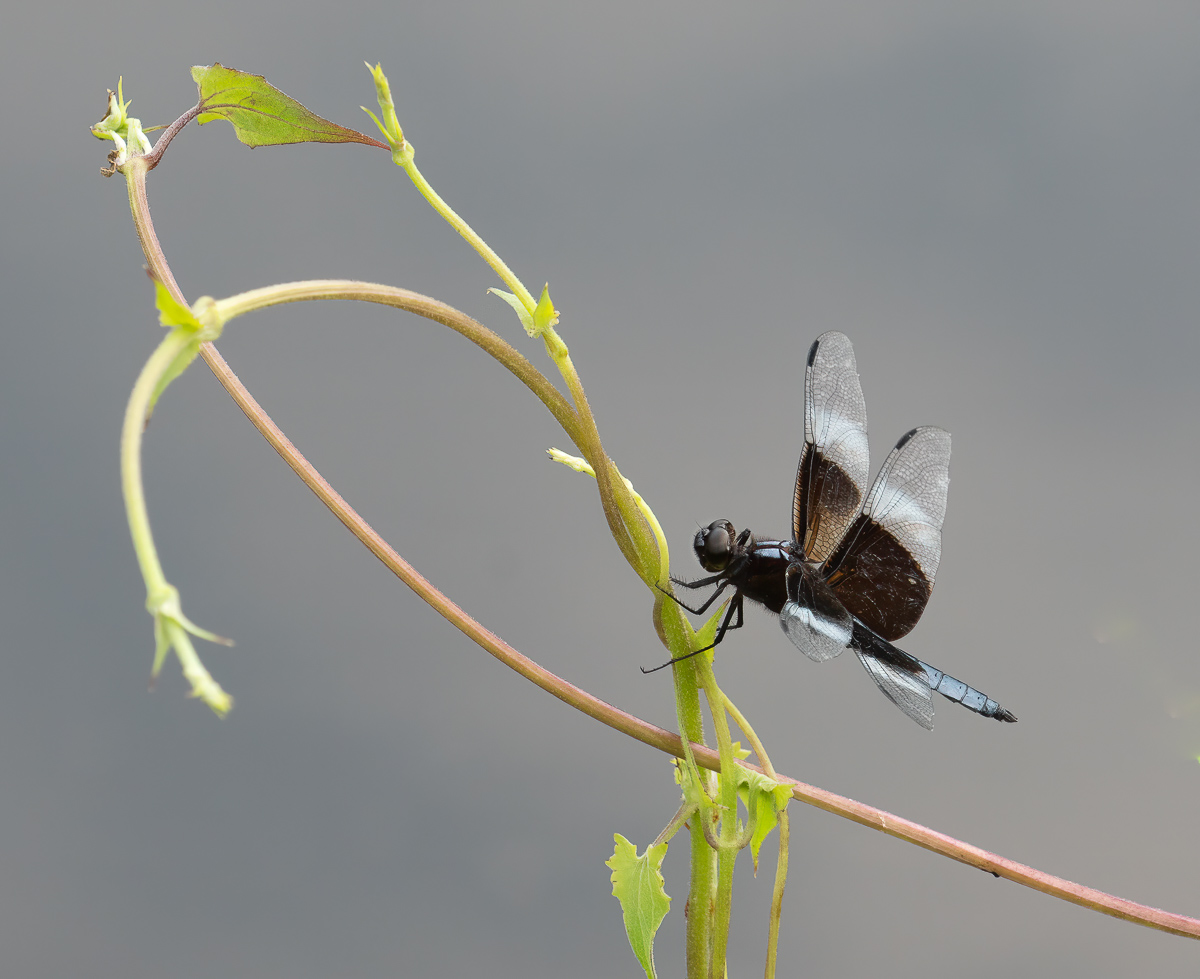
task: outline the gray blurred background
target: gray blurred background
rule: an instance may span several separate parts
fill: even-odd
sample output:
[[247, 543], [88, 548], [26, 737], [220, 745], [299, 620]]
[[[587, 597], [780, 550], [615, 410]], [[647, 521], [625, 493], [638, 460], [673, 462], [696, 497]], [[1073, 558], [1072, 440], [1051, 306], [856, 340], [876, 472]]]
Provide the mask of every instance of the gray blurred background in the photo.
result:
[[[254, 71], [336, 122], [365, 129], [373, 92], [362, 60], [382, 60], [422, 171], [534, 289], [548, 279], [609, 450], [663, 521], [679, 575], [699, 574], [688, 545], [697, 526], [722, 516], [765, 535], [786, 533], [801, 426], [802, 357], [819, 332], [841, 329], [855, 341], [877, 463], [914, 424], [940, 424], [955, 435], [944, 557], [932, 605], [904, 647], [999, 699], [1021, 722], [1002, 727], [938, 699], [936, 731], [925, 733], [883, 699], [852, 657], [814, 666], [759, 612], [719, 651], [718, 674], [784, 771], [1053, 873], [1167, 909], [1200, 915], [1200, 716], [1197, 315], [1200, 6], [1171, 3], [542, 4], [249, 4], [38, 4], [9, 11], [0, 44], [8, 166], [4, 192], [0, 538], [0, 973], [16, 977], [636, 976], [605, 865], [616, 831], [645, 846], [671, 817], [677, 797], [666, 758], [584, 718], [494, 662], [410, 594], [321, 508], [198, 363], [164, 398], [146, 440], [147, 494], [165, 568], [193, 619], [239, 643], [200, 651], [238, 705], [224, 722], [190, 699], [174, 660], [148, 694], [153, 635], [119, 497], [116, 442], [128, 389], [160, 335], [121, 180], [98, 176], [108, 148], [87, 134], [120, 75], [143, 123], [168, 123], [195, 101], [189, 66], [216, 61]], [[345, 496], [434, 583], [521, 650], [595, 695], [674, 728], [670, 677], [637, 672], [665, 657], [650, 627], [649, 600], [606, 533], [592, 481], [546, 460], [546, 446], [569, 447], [545, 410], [503, 370], [451, 332], [404, 314], [327, 303], [236, 320], [218, 346], [264, 406]], [[340, 276], [389, 282], [436, 296], [480, 318], [546, 366], [507, 308], [484, 291], [498, 282], [380, 151], [330, 146], [246, 150], [222, 124], [185, 130], [149, 183], [159, 235], [188, 299], [303, 278]], [[1200, 962], [1197, 945], [1067, 905], [798, 804], [780, 975], [1183, 975]], [[731, 974], [760, 973], [771, 876], [738, 879]], [[678, 840], [664, 868], [675, 904], [658, 937], [660, 975], [680, 975], [687, 850]]]

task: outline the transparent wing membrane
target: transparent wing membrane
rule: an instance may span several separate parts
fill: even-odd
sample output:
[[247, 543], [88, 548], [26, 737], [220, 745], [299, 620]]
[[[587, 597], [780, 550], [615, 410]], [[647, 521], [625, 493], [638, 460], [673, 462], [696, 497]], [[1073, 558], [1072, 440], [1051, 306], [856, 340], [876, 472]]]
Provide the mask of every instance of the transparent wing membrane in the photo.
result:
[[870, 469], [865, 405], [850, 340], [841, 333], [831, 332], [820, 336], [810, 350], [805, 373], [805, 441], [799, 464], [793, 504], [793, 535], [811, 561], [823, 561], [831, 555], [860, 511]]

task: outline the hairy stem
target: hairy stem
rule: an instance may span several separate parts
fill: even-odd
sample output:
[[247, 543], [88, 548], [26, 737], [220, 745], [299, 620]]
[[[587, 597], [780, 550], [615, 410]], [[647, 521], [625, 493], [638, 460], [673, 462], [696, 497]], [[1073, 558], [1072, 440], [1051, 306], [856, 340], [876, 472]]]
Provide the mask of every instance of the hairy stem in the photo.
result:
[[734, 870], [737, 854], [743, 844], [739, 844], [737, 786], [734, 771], [735, 760], [731, 737], [726, 717], [725, 698], [718, 685], [709, 660], [699, 656], [694, 658], [696, 674], [708, 702], [721, 761], [720, 795], [721, 819], [718, 858], [718, 878], [715, 899], [712, 975], [716, 976], [724, 974], [732, 907], [732, 894]]
[[[776, 971], [779, 933], [781, 923], [782, 903], [788, 875], [788, 864], [790, 845], [790, 819], [788, 809], [784, 808], [778, 815], [779, 842], [769, 921], [767, 954], [764, 975], [766, 979], [774, 979]], [[722, 691], [722, 696], [725, 709], [734, 719], [742, 731], [768, 777], [779, 781], [779, 777], [755, 731], [728, 696]]]
[[[551, 694], [585, 714], [641, 742], [676, 757], [691, 757], [699, 767], [720, 772], [720, 756], [691, 734], [691, 724], [681, 725], [691, 743], [686, 745], [679, 736], [616, 708], [551, 673], [501, 640], [436, 589], [384, 541], [322, 477], [261, 408], [211, 343], [204, 343], [199, 351], [217, 378], [263, 436], [323, 503], [394, 573], [432, 607], [494, 657]], [[878, 809], [777, 774], [777, 780], [791, 784], [793, 798], [1006, 879], [1099, 912], [1184, 937], [1200, 938], [1200, 920], [1142, 905], [1044, 873]], [[146, 164], [134, 157], [122, 169], [127, 181], [134, 221], [150, 269], [179, 302], [186, 304], [160, 248], [150, 218], [144, 183]], [[692, 823], [693, 861], [713, 852], [705, 844], [696, 819]], [[704, 908], [692, 906], [688, 926], [689, 953], [693, 939], [704, 933], [693, 933], [692, 918], [707, 917], [707, 894]], [[681, 618], [666, 612], [663, 622]]]
[[474, 343], [494, 358], [527, 386], [550, 411], [573, 443], [582, 450], [579, 419], [570, 404], [550, 381], [510, 344], [474, 319], [442, 302], [412, 291], [386, 285], [349, 280], [310, 280], [261, 288], [220, 300], [216, 305], [226, 321], [254, 310], [287, 303], [318, 300], [354, 300], [375, 303], [406, 310], [448, 327]]

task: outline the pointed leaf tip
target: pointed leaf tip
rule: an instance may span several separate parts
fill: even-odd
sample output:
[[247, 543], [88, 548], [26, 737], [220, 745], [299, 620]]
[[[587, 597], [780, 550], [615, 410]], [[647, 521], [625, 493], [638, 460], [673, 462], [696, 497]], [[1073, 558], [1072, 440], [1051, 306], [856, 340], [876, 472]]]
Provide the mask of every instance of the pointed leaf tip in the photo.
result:
[[160, 315], [159, 319], [161, 324], [166, 327], [176, 327], [181, 326], [199, 331], [202, 325], [189, 308], [176, 300], [159, 279], [154, 279], [155, 291], [155, 303]]
[[791, 787], [772, 778], [737, 764], [736, 769], [739, 796], [751, 817], [754, 825], [750, 846], [755, 875], [757, 874], [759, 853], [762, 845], [768, 835], [778, 824], [779, 815], [787, 806], [791, 798]]
[[281, 145], [305, 142], [358, 143], [387, 149], [387, 145], [364, 134], [324, 119], [267, 82], [263, 76], [233, 69], [215, 63], [211, 66], [194, 66], [191, 73], [198, 86], [201, 110], [198, 118], [200, 125], [216, 119], [225, 119], [233, 125], [238, 139], [248, 146]]
[[534, 325], [534, 317], [525, 307], [516, 295], [496, 288], [488, 288], [488, 292], [497, 296], [509, 304], [516, 313], [528, 335], [532, 337], [536, 336], [538, 332]]
[[539, 336], [559, 322], [558, 312], [555, 308], [550, 298], [547, 283], [544, 288], [533, 314], [533, 336]]

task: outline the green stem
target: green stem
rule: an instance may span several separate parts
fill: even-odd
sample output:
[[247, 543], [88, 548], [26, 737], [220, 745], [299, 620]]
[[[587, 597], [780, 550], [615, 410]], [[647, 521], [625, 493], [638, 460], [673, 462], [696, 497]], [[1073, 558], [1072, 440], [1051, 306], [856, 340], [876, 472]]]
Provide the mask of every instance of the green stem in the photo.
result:
[[711, 810], [702, 808], [690, 824], [690, 877], [685, 944], [687, 979], [710, 979], [710, 964], [712, 960], [713, 900], [715, 881], [716, 854], [706, 840], [702, 821], [711, 819]]
[[[203, 343], [199, 351], [218, 380], [266, 440], [341, 522], [389, 569], [429, 605], [492, 656], [555, 697], [592, 718], [651, 747], [713, 772], [721, 769], [720, 755], [703, 746], [701, 736], [693, 746], [675, 734], [627, 713], [573, 685], [532, 661], [474, 620], [419, 574], [327, 483], [259, 405], [211, 343]], [[1200, 940], [1200, 920], [1139, 904], [1037, 870], [881, 810], [781, 775], [792, 787], [792, 798], [949, 858], [1079, 906], [1171, 934]], [[134, 157], [123, 167], [134, 221], [150, 271], [166, 286], [175, 299], [187, 306], [162, 252], [150, 218], [144, 183], [145, 163]], [[712, 854], [694, 820], [692, 824], [693, 866], [701, 866]], [[708, 974], [693, 967], [701, 961], [690, 917], [688, 929], [688, 979]], [[675, 621], [680, 616], [667, 612], [656, 624]], [[673, 657], [689, 652], [685, 643]], [[665, 611], [675, 603], [660, 603]], [[698, 878], [693, 879], [693, 897]]]
[[[217, 302], [217, 310], [223, 321], [269, 306], [301, 301], [324, 299], [347, 299], [373, 302], [413, 311], [449, 326], [488, 352], [523, 382], [548, 408], [579, 450], [591, 459], [604, 459], [600, 471], [609, 475], [603, 482], [611, 500], [614, 485], [620, 488], [621, 502], [628, 498], [634, 516], [616, 524], [621, 531], [627, 523], [645, 531], [646, 541], [639, 541], [639, 553], [649, 555], [645, 560], [635, 559], [633, 547], [627, 544], [623, 549], [627, 558], [646, 581], [660, 581], [665, 574], [665, 540], [661, 528], [642, 500], [636, 496], [603, 450], [589, 407], [586, 417], [590, 425], [581, 421], [579, 414], [552, 384], [522, 354], [492, 331], [449, 306], [411, 291], [385, 285], [347, 280], [313, 280], [271, 286], [249, 291]], [[566, 369], [574, 379], [577, 399], [587, 406], [587, 402], [569, 359], [565, 356]], [[593, 475], [597, 475], [595, 467], [589, 463]]]
[[[581, 424], [580, 431], [583, 440], [575, 443], [595, 470], [603, 509], [612, 534], [625, 559], [649, 585], [654, 586], [658, 580], [653, 569], [658, 565], [658, 548], [631, 495], [613, 474], [611, 461], [605, 452], [580, 379], [570, 359], [566, 346], [550, 325], [542, 334], [547, 350], [567, 384]], [[471, 226], [440, 197], [416, 166], [412, 144], [404, 140], [399, 153], [393, 155], [418, 190], [443, 219], [468, 242], [496, 273], [532, 316], [538, 302], [521, 281]]]
[[[764, 975], [766, 979], [774, 979], [776, 970], [783, 897], [788, 875], [790, 836], [790, 814], [786, 807], [778, 813], [779, 842], [769, 921], [767, 955]], [[759, 738], [745, 718], [725, 693], [721, 692], [725, 707], [745, 735], [766, 774], [773, 779], [778, 780], [778, 776]]]
[[[683, 735], [682, 742], [684, 766], [681, 773], [687, 798], [687, 784], [695, 786], [698, 811], [690, 823], [691, 867], [686, 930], [687, 979], [708, 979], [712, 960], [713, 904], [717, 865], [716, 854], [704, 838], [708, 822], [712, 817], [712, 777], [700, 770], [691, 744], [704, 745], [703, 714], [700, 705], [695, 657], [676, 664], [672, 669], [678, 725]], [[683, 656], [688, 652], [693, 632], [675, 604], [658, 602], [655, 606], [660, 614], [658, 624], [672, 659]]]
[[156, 676], [168, 651], [174, 649], [186, 678], [191, 682], [193, 695], [203, 700], [221, 717], [232, 707], [232, 700], [207, 671], [195, 650], [188, 632], [216, 642], [230, 643], [220, 637], [198, 628], [183, 615], [178, 591], [167, 581], [155, 548], [143, 487], [141, 460], [142, 437], [153, 393], [163, 375], [195, 338], [184, 330], [175, 328], [165, 337], [144, 366], [135, 383], [127, 407], [121, 433], [120, 464], [122, 487], [134, 550], [147, 590], [146, 606], [155, 621], [156, 650], [152, 676]]
[[698, 806], [685, 802], [681, 805], [672, 819], [650, 846], [652, 848], [670, 841], [678, 831], [680, 827], [696, 817], [700, 810]]
[[721, 821], [718, 878], [715, 899], [713, 952], [712, 963], [713, 975], [724, 975], [726, 953], [732, 908], [732, 892], [735, 861], [742, 844], [738, 824], [738, 798], [734, 756], [731, 736], [726, 716], [725, 697], [718, 685], [710, 663], [707, 659], [697, 656], [696, 672], [709, 705], [721, 761], [720, 792]]
[[444, 220], [467, 241], [492, 268], [531, 314], [536, 307], [536, 301], [520, 280], [500, 258], [498, 254], [472, 229], [470, 225], [441, 198], [420, 172], [414, 162], [411, 143], [405, 143], [410, 151], [399, 162], [417, 189]]
[[514, 347], [494, 332], [465, 314], [446, 304], [412, 291], [387, 285], [349, 280], [311, 280], [282, 284], [252, 290], [218, 301], [216, 305], [219, 314], [225, 321], [259, 309], [294, 302], [320, 300], [359, 300], [407, 310], [442, 324], [459, 333], [488, 353], [526, 385], [550, 411], [573, 443], [583, 451], [581, 425], [574, 409], [557, 388]]
[[765, 979], [775, 979], [783, 897], [788, 875], [790, 832], [790, 813], [786, 807], [778, 815], [778, 827], [779, 839], [775, 878], [773, 883], [772, 900], [769, 921], [767, 954], [764, 973]]
[[649, 586], [656, 587], [659, 581], [658, 572], [660, 553], [653, 533], [647, 525], [632, 495], [619, 477], [614, 478], [615, 465], [604, 451], [594, 417], [580, 378], [571, 360], [567, 346], [551, 326], [543, 334], [546, 349], [566, 382], [580, 420], [582, 432], [591, 452], [585, 452], [595, 469], [610, 528], [628, 562]]
[[176, 330], [166, 336], [145, 364], [134, 385], [127, 407], [122, 428], [120, 462], [122, 486], [134, 550], [147, 588], [148, 599], [161, 594], [170, 588], [157, 555], [151, 530], [142, 482], [141, 454], [142, 438], [151, 397], [160, 378], [192, 339], [185, 332]]
[[[657, 570], [657, 582], [666, 581], [669, 575], [669, 551], [664, 532], [654, 513], [634, 488], [631, 481], [621, 475], [614, 463], [612, 469], [614, 475], [629, 491], [640, 513], [654, 537], [658, 548], [659, 562]], [[595, 478], [595, 471], [587, 460], [569, 455], [553, 448], [548, 450], [552, 459]], [[664, 596], [659, 592], [656, 597], [661, 600]]]

